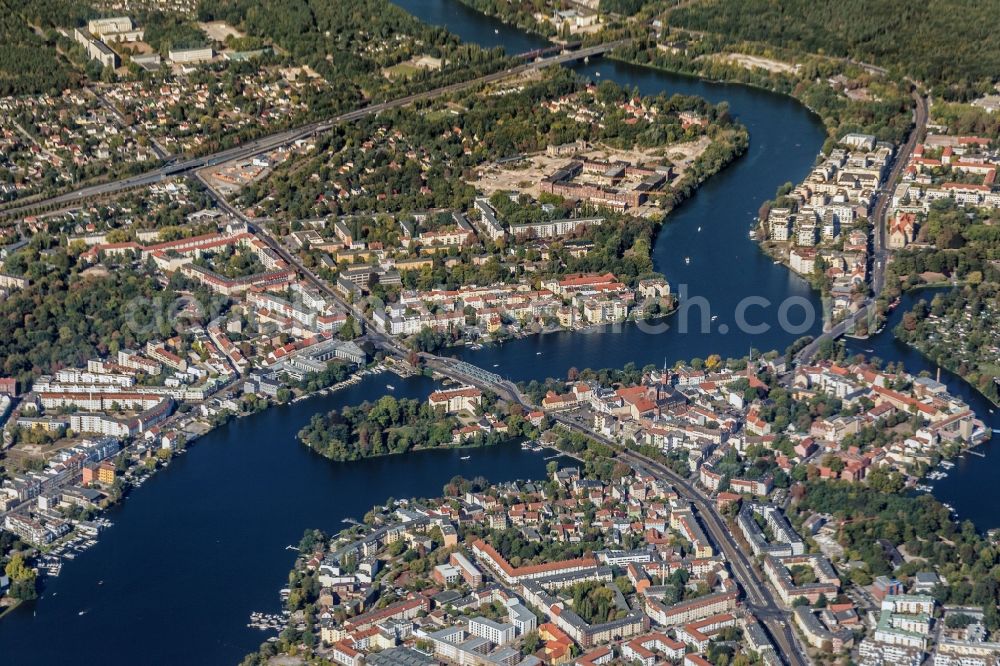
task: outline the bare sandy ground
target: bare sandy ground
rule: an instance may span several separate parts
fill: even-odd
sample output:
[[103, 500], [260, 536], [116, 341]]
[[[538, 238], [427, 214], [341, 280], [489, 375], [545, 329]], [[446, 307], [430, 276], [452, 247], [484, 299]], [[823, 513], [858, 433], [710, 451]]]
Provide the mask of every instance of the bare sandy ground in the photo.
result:
[[[525, 160], [509, 164], [488, 163], [477, 170], [477, 178], [469, 183], [489, 196], [496, 192], [516, 190], [537, 197], [541, 194], [540, 181], [572, 160], [572, 156], [552, 156], [542, 152], [526, 156]], [[580, 155], [587, 158], [602, 161], [623, 161], [635, 164], [653, 166], [672, 163], [677, 177], [681, 177], [693, 160], [700, 156], [710, 144], [709, 137], [700, 137], [694, 141], [647, 149], [620, 150], [601, 145], [596, 146]], [[640, 209], [637, 213], [641, 215], [653, 212]]]

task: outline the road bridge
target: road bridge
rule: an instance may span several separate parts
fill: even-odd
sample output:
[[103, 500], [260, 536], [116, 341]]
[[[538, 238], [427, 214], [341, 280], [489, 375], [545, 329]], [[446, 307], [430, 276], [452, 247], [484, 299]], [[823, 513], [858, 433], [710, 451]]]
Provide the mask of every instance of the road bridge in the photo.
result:
[[879, 189], [871, 217], [873, 228], [870, 280], [872, 292], [866, 299], [858, 310], [843, 321], [824, 332], [796, 354], [795, 361], [800, 364], [809, 362], [815, 355], [821, 343], [826, 340], [834, 340], [855, 330], [861, 322], [867, 320], [866, 330], [871, 332], [875, 324], [876, 313], [875, 308], [877, 298], [881, 294], [885, 284], [885, 275], [890, 256], [886, 246], [887, 228], [887, 214], [891, 206], [892, 197], [913, 152], [925, 133], [928, 116], [928, 102], [926, 98], [914, 91], [915, 108], [914, 113], [914, 127], [905, 143], [895, 157], [892, 168], [884, 186]]

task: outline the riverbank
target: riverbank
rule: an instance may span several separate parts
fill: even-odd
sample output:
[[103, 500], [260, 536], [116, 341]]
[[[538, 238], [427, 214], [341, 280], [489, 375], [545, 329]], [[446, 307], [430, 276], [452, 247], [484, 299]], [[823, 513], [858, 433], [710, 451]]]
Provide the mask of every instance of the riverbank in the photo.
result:
[[[911, 346], [897, 339], [893, 333], [903, 317], [928, 290], [905, 291], [897, 307], [890, 312], [883, 331], [863, 341], [845, 339], [846, 350], [852, 354], [866, 354], [888, 362], [901, 363], [912, 373], [937, 378], [947, 387], [949, 392], [965, 401], [995, 435], [1000, 428], [1000, 409], [994, 408], [988, 400], [962, 377], [938, 366]], [[955, 466], [945, 477], [926, 483], [936, 499], [951, 506], [960, 520], [971, 520], [982, 532], [1000, 526], [1000, 495], [979, 492], [981, 488], [990, 486], [995, 480], [1000, 459], [995, 438], [967, 451], [968, 455], [960, 455], [954, 460]]]
[[[888, 136], [901, 139], [909, 129], [909, 110], [914, 102], [895, 82], [885, 81], [875, 84], [879, 91], [879, 104], [855, 94], [851, 77], [860, 77], [867, 71], [859, 65], [839, 60], [830, 61], [816, 55], [817, 64], [810, 70], [823, 75], [816, 80], [799, 74], [800, 64], [788, 69], [795, 74], [758, 71], [720, 61], [709, 55], [693, 55], [697, 50], [690, 43], [683, 47], [673, 47], [667, 37], [662, 37], [654, 47], [642, 35], [633, 43], [606, 54], [604, 61], [621, 63], [690, 78], [701, 85], [706, 81], [718, 82], [721, 86], [740, 85], [787, 96], [799, 102], [819, 116], [827, 130], [827, 138], [817, 155], [821, 156], [830, 151], [842, 136], [839, 132], [870, 132], [879, 137]], [[787, 253], [775, 253], [765, 249], [764, 253], [812, 283], [819, 296], [833, 296], [834, 310], [816, 308], [815, 313], [823, 312], [825, 327], [845, 318], [854, 304], [850, 292], [854, 283], [830, 286], [812, 275], [813, 257], [807, 257], [801, 262], [793, 261]], [[601, 75], [595, 62], [588, 67], [595, 82]], [[657, 266], [671, 282], [675, 283], [675, 274]], [[845, 275], [855, 271], [857, 266], [845, 266]], [[692, 194], [691, 190], [683, 189], [682, 201]], [[891, 99], [900, 100], [899, 108], [892, 108]], [[832, 88], [836, 102], [827, 99]], [[745, 228], [749, 230], [757, 227], [756, 220]], [[755, 210], [766, 199], [762, 197], [755, 205]], [[824, 99], [824, 104], [816, 104], [816, 99]], [[815, 57], [803, 55], [804, 60]]]
[[[97, 544], [63, 567], [60, 577], [44, 579], [39, 601], [22, 605], [0, 622], [0, 644], [12, 663], [63, 663], [69, 650], [111, 623], [125, 623], [130, 628], [118, 640], [120, 649], [102, 659], [111, 666], [130, 664], [136, 654], [146, 654], [147, 663], [234, 663], [261, 644], [260, 631], [244, 627], [251, 612], [278, 609], [273, 590], [285, 585], [293, 553], [283, 550], [287, 543], [298, 543], [304, 530], [315, 527], [337, 532], [343, 518], [360, 516], [389, 497], [435, 497], [453, 476], [484, 477], [492, 483], [545, 477], [546, 454], [526, 451], [515, 445], [431, 451], [344, 463], [330, 463], [295, 441], [295, 434], [315, 412], [377, 399], [386, 392], [384, 377], [370, 377], [334, 395], [318, 396], [295, 405], [285, 404], [235, 420], [209, 433], [123, 503], [107, 511], [116, 526], [104, 532]], [[418, 376], [394, 382], [397, 396], [425, 400], [435, 386], [429, 378]], [[178, 630], [187, 637], [182, 643], [175, 640]]]
[[930, 300], [920, 298], [912, 308], [903, 314], [902, 320], [892, 332], [900, 341], [914, 349], [930, 362], [964, 378], [970, 385], [995, 407], [1000, 407], [1000, 365], [1000, 356], [997, 352], [1000, 347], [1000, 334], [991, 329], [998, 316], [997, 308], [993, 303], [997, 287], [985, 284], [974, 287], [961, 287], [954, 285], [942, 288], [927, 288], [931, 295]]
[[338, 463], [427, 450], [452, 450], [502, 444], [522, 438], [538, 437], [538, 430], [520, 414], [513, 414], [510, 405], [500, 402], [496, 395], [469, 386], [436, 390], [424, 401], [403, 398], [398, 400], [390, 393], [374, 401], [314, 415], [307, 426], [299, 431], [297, 437], [307, 447], [326, 458]]
[[0, 621], [7, 615], [14, 612], [21, 604], [26, 602], [18, 600], [13, 600], [13, 603], [6, 606], [0, 611]]
[[[239, 383], [224, 388], [200, 405], [187, 404], [188, 411], [179, 412], [158, 426], [155, 436], [142, 437], [125, 446], [113, 456], [114, 482], [101, 482], [101, 502], [90, 501], [88, 505], [75, 504], [65, 518], [69, 530], [50, 543], [30, 547], [37, 553], [35, 565], [41, 574], [40, 584], [61, 574], [64, 564], [98, 544], [100, 536], [111, 524], [103, 516], [119, 507], [147, 482], [169, 467], [192, 446], [207, 435], [231, 422], [274, 408], [282, 403], [268, 400], [266, 405], [237, 403], [231, 396], [239, 387]], [[357, 370], [347, 379], [331, 386], [311, 391], [295, 390], [295, 397], [286, 402], [293, 403], [310, 398], [329, 395], [358, 384], [364, 376], [380, 374], [386, 369], [381, 363]], [[0, 618], [14, 610], [6, 609]]]
[[[234, 663], [261, 643], [261, 632], [244, 627], [249, 613], [278, 607], [274, 591], [285, 586], [294, 556], [284, 546], [298, 542], [307, 527], [339, 532], [344, 518], [361, 515], [388, 497], [435, 497], [453, 475], [484, 475], [491, 481], [545, 477], [543, 456], [505, 445], [467, 450], [472, 459], [461, 461], [461, 451], [441, 450], [341, 464], [329, 463], [296, 442], [295, 433], [315, 411], [376, 399], [385, 393], [385, 381], [371, 378], [338, 394], [275, 407], [215, 430], [123, 505], [112, 510], [116, 526], [43, 591], [43, 600], [23, 607], [0, 623], [0, 644], [11, 663], [62, 663], [79, 657], [79, 645], [89, 645], [110, 626], [116, 627], [116, 649], [100, 653], [104, 666], [130, 665], [140, 653], [149, 664]], [[659, 267], [681, 283], [695, 284], [724, 324], [741, 299], [755, 294], [777, 303], [792, 297], [815, 302], [806, 282], [773, 264], [747, 241], [747, 226], [758, 205], [783, 182], [797, 180], [808, 171], [824, 136], [814, 117], [788, 98], [734, 86], [720, 87], [608, 61], [579, 67], [654, 93], [672, 87], [719, 100], [728, 99], [756, 137], [746, 157], [711, 181], [675, 212], [674, 223], [664, 226], [653, 255]], [[727, 336], [717, 330], [678, 335], [679, 323], [655, 336], [633, 324], [533, 337], [468, 353], [467, 359], [487, 369], [496, 362], [500, 374], [521, 378], [564, 376], [569, 367], [643, 365], [716, 353], [742, 357], [750, 346], [764, 349], [783, 348], [800, 334], [784, 332], [774, 317], [762, 316], [770, 332]], [[965, 456], [948, 478], [935, 483], [935, 494], [981, 526], [993, 526], [1000, 511], [1000, 496], [980, 491], [996, 482], [996, 457]], [[914, 373], [927, 366], [884, 335], [869, 342], [886, 360], [904, 359]], [[426, 378], [416, 377], [396, 383], [396, 394], [424, 399], [432, 384]], [[478, 27], [482, 41], [507, 38], [501, 27], [485, 20]], [[442, 3], [418, 0], [419, 8], [435, 8]], [[534, 42], [521, 34], [512, 36], [526, 47]], [[945, 380], [962, 390], [956, 377]], [[702, 225], [713, 234], [695, 232]]]
[[[862, 82], [871, 85], [874, 78], [859, 65], [827, 59], [814, 53], [785, 54], [795, 62], [791, 72], [778, 72], [759, 67], [743, 67], [715, 57], [727, 53], [742, 54], [741, 45], [727, 45], [711, 41], [717, 36], [705, 36], [706, 43], [686, 41], [682, 47], [666, 37], [654, 46], [638, 44], [613, 51], [608, 55], [638, 65], [651, 67], [667, 72], [721, 83], [742, 85], [792, 97], [822, 119], [830, 139], [850, 131], [875, 134], [883, 139], [901, 142], [908, 130], [913, 103], [900, 83], [884, 78], [879, 85], [879, 104], [872, 98], [852, 92], [852, 96], [846, 94]], [[799, 75], [803, 71], [810, 71], [814, 76]], [[833, 146], [824, 145], [824, 153]]]
[[[642, 44], [648, 33], [631, 26], [627, 17], [618, 30], [635, 30], [635, 43], [606, 54], [605, 58], [720, 84], [736, 84], [789, 96], [823, 119], [830, 138], [847, 131], [858, 131], [875, 134], [901, 142], [906, 134], [912, 102], [903, 86], [909, 84], [889, 79], [886, 73], [871, 66], [819, 54], [798, 52], [769, 45], [730, 41], [723, 35], [693, 32], [678, 28], [663, 27], [654, 45]], [[543, 40], [552, 40], [556, 32], [548, 22], [542, 23], [520, 11], [501, 12], [503, 5], [489, 0], [455, 0], [461, 5], [507, 25], [534, 35]], [[836, 102], [820, 92], [823, 86], [845, 93]], [[588, 33], [563, 39], [569, 42], [593, 35]], [[901, 103], [895, 114], [890, 109], [895, 100]], [[878, 95], [869, 91], [872, 86], [878, 89]], [[860, 124], [849, 130], [844, 126]]]

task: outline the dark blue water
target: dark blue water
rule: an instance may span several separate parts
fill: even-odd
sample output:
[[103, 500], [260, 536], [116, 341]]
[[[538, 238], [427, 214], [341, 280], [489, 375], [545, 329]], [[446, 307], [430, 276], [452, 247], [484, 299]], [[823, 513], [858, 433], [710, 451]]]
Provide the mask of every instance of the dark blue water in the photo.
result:
[[[748, 237], [748, 229], [760, 205], [784, 182], [799, 182], [810, 169], [826, 135], [818, 118], [795, 100], [745, 86], [712, 82], [599, 59], [575, 69], [595, 81], [610, 79], [650, 96], [661, 92], [700, 96], [713, 102], [728, 102], [731, 112], [749, 129], [752, 142], [747, 155], [701, 186], [693, 197], [670, 215], [653, 248], [654, 263], [676, 289], [686, 284], [688, 297], [704, 297], [711, 315], [719, 317], [702, 332], [698, 310], [689, 314], [687, 332], [683, 332], [683, 316], [666, 318], [667, 328], [635, 323], [525, 338], [477, 351], [461, 350], [451, 353], [516, 381], [566, 376], [568, 369], [620, 367], [629, 362], [642, 366], [719, 354], [725, 357], [743, 357], [751, 348], [783, 350], [800, 335], [814, 335], [821, 330], [820, 302], [807, 283], [783, 266], [773, 264]], [[973, 520], [980, 530], [1000, 526], [1000, 494], [983, 492], [1000, 478], [1000, 455], [990, 453], [995, 444], [980, 447], [986, 458], [966, 454], [947, 478], [935, 483], [935, 496], [954, 506], [960, 518]], [[501, 38], [517, 45], [508, 52], [519, 52], [544, 45], [538, 38], [526, 41], [522, 32], [480, 16], [454, 0], [393, 0], [425, 21], [445, 24], [465, 40], [495, 46], [494, 27]], [[868, 348], [885, 361], [902, 362], [911, 373], [937, 373], [937, 366], [894, 338], [892, 331], [904, 312], [919, 298], [933, 298], [931, 292], [919, 292], [906, 296], [883, 332], [868, 342], [847, 341], [850, 349], [863, 354]], [[993, 428], [1000, 428], [1000, 411], [960, 378], [942, 370], [942, 377], [952, 393], [963, 398]], [[761, 332], [741, 331], [736, 322], [737, 307], [749, 297], [761, 298], [770, 305], [749, 307], [744, 320], [767, 328]], [[802, 324], [803, 303], [815, 316], [813, 326], [790, 328]], [[783, 303], [789, 308], [784, 325], [779, 311]]]
[[[929, 483], [938, 499], [953, 506], [959, 518], [972, 520], [980, 531], [1000, 526], [1000, 494], [991, 491], [1000, 476], [1000, 452], [997, 445], [998, 435], [994, 435], [994, 440], [977, 448], [977, 452], [985, 454], [986, 458], [967, 453], [955, 461], [957, 466], [949, 472], [945, 479]], [[870, 340], [864, 341], [846, 339], [848, 351], [880, 358], [885, 361], [902, 362], [907, 371], [915, 375], [925, 370], [933, 377], [937, 376], [938, 366], [924, 357], [920, 353], [896, 339], [892, 332], [904, 314], [922, 299], [930, 302], [938, 289], [914, 291], [904, 295], [899, 307], [891, 314], [885, 331]], [[991, 428], [1000, 429], [1000, 408], [995, 407], [982, 395], [960, 377], [942, 368], [941, 379], [948, 387], [949, 392], [967, 402], [976, 414]]]
[[[284, 546], [297, 543], [305, 529], [339, 530], [345, 517], [358, 517], [388, 496], [435, 496], [454, 474], [502, 480], [543, 476], [544, 457], [512, 447], [422, 453], [335, 465], [309, 452], [293, 437], [313, 413], [377, 398], [386, 392], [384, 378], [371, 378], [340, 393], [257, 414], [214, 431], [108, 514], [115, 524], [89, 552], [66, 564], [60, 577], [48, 583], [42, 599], [0, 620], [0, 664], [233, 664], [268, 635], [245, 627], [250, 612], [278, 610], [277, 590], [283, 586], [295, 555]], [[751, 346], [762, 350], [781, 349], [801, 335], [819, 331], [819, 318], [805, 331], [781, 330], [777, 307], [789, 296], [801, 297], [819, 316], [817, 299], [806, 283], [764, 257], [746, 235], [755, 212], [782, 182], [800, 180], [807, 172], [824, 138], [820, 122], [793, 100], [748, 88], [708, 83], [607, 61], [598, 61], [579, 70], [592, 78], [610, 78], [647, 94], [663, 92], [701, 95], [713, 101], [726, 101], [752, 134], [749, 154], [704, 185], [693, 198], [672, 214], [653, 249], [656, 265], [676, 287], [689, 284], [688, 297], [703, 296], [716, 319], [705, 332], [681, 333], [679, 317], [668, 318], [669, 330], [653, 334], [634, 324], [590, 332], [539, 336], [466, 355], [472, 361], [516, 379], [563, 376], [569, 367], [603, 367], [664, 362], [706, 355], [743, 356]], [[423, 19], [447, 27], [465, 39], [517, 53], [543, 46], [543, 41], [476, 14], [454, 0], [397, 0], [399, 4]], [[968, 458], [937, 486], [937, 494], [982, 529], [1000, 524], [1000, 496], [983, 491], [997, 475], [997, 455]], [[885, 333], [855, 350], [869, 348], [886, 360], [903, 360], [912, 372], [933, 367]], [[762, 296], [770, 305], [749, 310], [748, 322], [770, 326], [766, 333], [737, 332], [734, 315], [742, 298]], [[946, 374], [950, 389], [965, 398], [980, 415], [989, 416], [985, 401], [958, 379]], [[424, 397], [432, 385], [422, 378], [405, 381], [390, 376], [399, 396]], [[791, 324], [801, 322], [801, 310], [792, 309]]]
[[552, 44], [545, 39], [510, 26], [497, 19], [482, 14], [455, 0], [390, 0], [395, 4], [427, 24], [443, 27], [466, 42], [473, 43], [485, 48], [502, 47], [509, 56], [524, 53]]
[[387, 378], [397, 387], [396, 396], [424, 399], [434, 384], [424, 377], [403, 381], [391, 374], [372, 378], [332, 396], [312, 399], [238, 420], [210, 433], [106, 515], [116, 524], [101, 536], [98, 545], [64, 565], [61, 576], [47, 581], [41, 601], [24, 605], [0, 621], [0, 663], [21, 666], [32, 664], [235, 664], [271, 634], [245, 627], [252, 611], [279, 611], [278, 589], [284, 587], [296, 554], [284, 546], [297, 545], [305, 529], [319, 528], [332, 533], [344, 528], [344, 517], [360, 518], [374, 505], [392, 497], [437, 497], [453, 475], [484, 476], [493, 481], [544, 477], [546, 454], [525, 452], [515, 445], [456, 451], [432, 451], [347, 463], [332, 463], [311, 452], [294, 438], [297, 431], [318, 411], [375, 399], [386, 393]]
[[[819, 118], [793, 99], [745, 86], [715, 83], [599, 58], [574, 68], [592, 81], [611, 80], [645, 95], [670, 94], [697, 95], [715, 103], [728, 102], [731, 111], [750, 131], [751, 143], [747, 154], [701, 186], [694, 196], [671, 214], [653, 246], [654, 265], [692, 305], [687, 316], [674, 316], [652, 326], [631, 324], [527, 338], [476, 352], [460, 351], [454, 354], [516, 380], [565, 375], [569, 368], [621, 366], [631, 361], [640, 366], [718, 354], [740, 358], [752, 347], [762, 350], [783, 349], [803, 335], [814, 335], [822, 330], [822, 313], [819, 300], [806, 281], [764, 256], [748, 233], [759, 208], [784, 182], [799, 182], [810, 170], [826, 136]], [[543, 45], [542, 41], [477, 14], [455, 0], [393, 0], [426, 22], [444, 25], [464, 39], [484, 45], [511, 44], [507, 52], [518, 52]], [[748, 298], [763, 299], [745, 309], [743, 320], [752, 328], [738, 325], [737, 311]], [[702, 311], [709, 322], [703, 327]]]

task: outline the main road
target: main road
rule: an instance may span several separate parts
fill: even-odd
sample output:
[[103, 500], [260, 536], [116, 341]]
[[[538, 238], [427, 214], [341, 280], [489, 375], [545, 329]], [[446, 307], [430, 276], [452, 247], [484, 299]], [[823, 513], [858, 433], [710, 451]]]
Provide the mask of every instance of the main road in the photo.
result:
[[[673, 484], [679, 494], [697, 507], [703, 523], [731, 566], [749, 601], [749, 607], [765, 626], [775, 641], [784, 661], [791, 666], [805, 666], [807, 662], [786, 619], [786, 613], [774, 600], [768, 587], [740, 549], [713, 502], [693, 486], [689, 481], [662, 464], [627, 448], [582, 424], [557, 413], [552, 413], [554, 420], [611, 447], [632, 466], [645, 468], [660, 475]], [[390, 336], [382, 333], [371, 321], [361, 305], [347, 301], [341, 294], [307, 267], [261, 224], [254, 224], [212, 187], [200, 174], [196, 174], [222, 210], [252, 225], [253, 230], [287, 263], [303, 275], [306, 280], [353, 315], [356, 320], [366, 326], [366, 339], [384, 352], [408, 361], [413, 353]], [[491, 391], [527, 410], [539, 409], [514, 384], [489, 371], [456, 359], [422, 352], [419, 357], [431, 369], [454, 380]]]
[[[750, 608], [766, 627], [776, 642], [784, 661], [791, 666], [805, 666], [806, 662], [786, 619], [786, 614], [774, 600], [766, 585], [733, 538], [729, 529], [713, 503], [687, 480], [662, 464], [628, 449], [581, 424], [556, 413], [551, 415], [557, 422], [610, 446], [634, 467], [644, 467], [660, 475], [673, 484], [681, 496], [692, 502], [698, 509], [704, 524], [730, 564], [748, 599]], [[516, 385], [489, 371], [459, 360], [422, 352], [419, 357], [432, 369], [455, 380], [491, 391], [528, 410], [538, 409], [520, 391]], [[371, 323], [363, 309], [356, 304], [347, 302], [340, 294], [308, 269], [271, 234], [258, 226], [257, 231], [269, 246], [304, 275], [308, 281], [344, 307], [360, 322], [364, 322], [367, 327], [366, 339], [387, 353], [407, 361], [412, 353], [389, 336], [382, 333]], [[230, 207], [231, 212], [239, 212]]]
[[768, 586], [736, 542], [729, 527], [713, 502], [701, 492], [686, 478], [678, 474], [668, 467], [620, 444], [594, 431], [577, 421], [556, 413], [549, 416], [567, 428], [581, 433], [615, 449], [633, 468], [643, 468], [661, 477], [673, 485], [679, 496], [689, 501], [696, 507], [704, 525], [732, 568], [735, 577], [744, 591], [748, 602], [747, 606], [766, 628], [777, 644], [777, 649], [784, 662], [792, 666], [806, 666], [808, 661], [787, 620], [788, 614], [775, 600]]
[[443, 86], [431, 90], [365, 106], [322, 121], [318, 121], [263, 137], [238, 146], [202, 156], [169, 163], [139, 175], [82, 188], [53, 197], [0, 210], [0, 217], [24, 215], [36, 210], [78, 205], [89, 198], [104, 196], [157, 183], [163, 180], [227, 162], [250, 158], [325, 132], [338, 125], [355, 121], [385, 111], [502, 80], [528, 71], [597, 56], [624, 44], [631, 40], [622, 39], [538, 59], [473, 79]]
[[886, 270], [890, 255], [886, 246], [887, 226], [887, 214], [891, 206], [892, 196], [915, 149], [925, 133], [928, 117], [928, 105], [927, 98], [914, 91], [915, 108], [914, 113], [914, 127], [911, 131], [906, 142], [895, 156], [890, 174], [885, 183], [878, 191], [870, 219], [873, 225], [872, 244], [871, 292], [858, 310], [842, 321], [823, 333], [799, 351], [795, 358], [798, 363], [808, 362], [816, 353], [823, 340], [833, 340], [854, 330], [857, 325], [867, 319], [869, 333], [875, 323], [875, 302], [884, 289]]
[[[46, 200], [0, 212], [5, 216], [42, 206], [70, 205], [90, 197], [104, 195], [157, 182], [177, 175], [193, 173], [204, 182], [198, 170], [228, 161], [248, 158], [326, 131], [341, 123], [352, 122], [373, 114], [496, 81], [533, 69], [598, 55], [622, 44], [622, 40], [541, 59], [482, 77], [358, 109], [333, 118], [277, 133], [231, 149], [166, 165], [142, 175], [83, 189]], [[777, 604], [765, 582], [736, 542], [715, 504], [688, 480], [662, 464], [627, 448], [562, 415], [554, 414], [554, 420], [612, 447], [633, 466], [647, 469], [671, 482], [681, 495], [695, 506], [713, 540], [726, 558], [745, 593], [749, 607], [769, 631], [784, 661], [793, 666], [803, 666], [807, 663], [786, 618], [786, 611]], [[263, 240], [312, 284], [340, 304], [367, 328], [366, 339], [392, 356], [408, 359], [413, 353], [372, 326], [362, 306], [348, 301], [305, 266], [259, 223], [255, 229]], [[419, 355], [427, 366], [444, 375], [494, 392], [528, 409], [536, 408], [513, 384], [488, 371], [457, 360], [425, 353]], [[915, 132], [898, 158], [888, 185], [881, 193], [875, 207], [875, 219], [883, 223], [888, 197], [917, 140]], [[208, 191], [215, 197], [220, 208], [241, 219], [246, 217], [209, 186]], [[926, 117], [925, 107], [918, 103], [917, 128], [922, 127]], [[876, 252], [881, 245], [884, 234], [880, 229], [876, 231]], [[847, 327], [842, 324], [827, 333], [843, 334]]]

